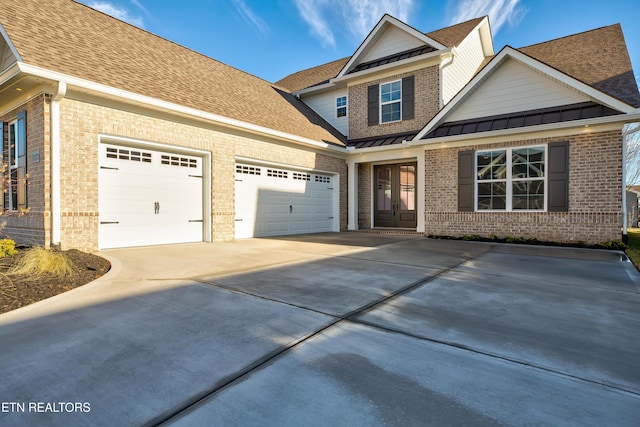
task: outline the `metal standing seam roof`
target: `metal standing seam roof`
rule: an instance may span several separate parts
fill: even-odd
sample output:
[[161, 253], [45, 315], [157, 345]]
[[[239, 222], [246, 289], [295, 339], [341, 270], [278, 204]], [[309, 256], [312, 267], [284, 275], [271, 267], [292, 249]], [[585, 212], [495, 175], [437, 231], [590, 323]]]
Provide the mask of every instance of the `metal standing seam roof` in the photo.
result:
[[261, 79], [71, 0], [49, 0], [45, 3], [38, 0], [3, 0], [0, 9], [0, 22], [24, 63], [123, 90], [313, 140], [344, 146], [344, 137], [310, 108], [289, 93]]

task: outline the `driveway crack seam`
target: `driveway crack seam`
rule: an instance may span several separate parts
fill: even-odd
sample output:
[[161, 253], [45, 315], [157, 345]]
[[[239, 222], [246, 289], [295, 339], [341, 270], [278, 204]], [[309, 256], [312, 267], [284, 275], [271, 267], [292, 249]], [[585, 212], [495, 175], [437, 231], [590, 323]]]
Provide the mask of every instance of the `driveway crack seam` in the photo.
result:
[[305, 310], [331, 316], [334, 320], [317, 330], [305, 335], [282, 347], [273, 351], [220, 381], [210, 389], [195, 395], [183, 404], [171, 411], [157, 417], [146, 424], [156, 426], [164, 424], [221, 391], [255, 371], [273, 362], [278, 358], [342, 322], [347, 321], [353, 322], [352, 318], [366, 312], [379, 305], [383, 304], [416, 288], [428, 283], [465, 263], [482, 255], [487, 252], [465, 258], [460, 262], [424, 279], [416, 281], [392, 293], [360, 307], [342, 316], [331, 314], [266, 297], [232, 289], [215, 282], [208, 282], [196, 280], [200, 283], [218, 287], [227, 290], [260, 298], [271, 301], [289, 305]]

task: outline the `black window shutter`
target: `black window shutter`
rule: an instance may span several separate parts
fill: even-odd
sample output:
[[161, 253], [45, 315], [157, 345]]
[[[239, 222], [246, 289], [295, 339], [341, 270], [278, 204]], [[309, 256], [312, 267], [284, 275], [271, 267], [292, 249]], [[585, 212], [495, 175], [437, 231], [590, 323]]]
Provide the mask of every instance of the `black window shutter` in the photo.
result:
[[379, 124], [379, 85], [372, 85], [368, 87], [368, 126], [376, 125]]
[[560, 212], [569, 210], [568, 184], [569, 178], [569, 143], [565, 141], [563, 142], [556, 142], [548, 144], [548, 203], [547, 210], [551, 212]]
[[27, 149], [26, 142], [27, 144], [26, 125], [26, 111], [21, 111], [17, 116], [17, 120], [18, 140], [15, 142], [18, 144], [17, 163], [17, 172], [18, 176], [17, 189], [17, 194], [18, 210], [27, 209], [27, 186], [26, 181], [27, 177], [26, 172]]
[[414, 106], [415, 80], [414, 76], [410, 76], [402, 79], [402, 120], [407, 120], [414, 119], [415, 115], [415, 110]]
[[458, 211], [474, 211], [474, 157], [475, 153], [472, 149], [468, 151], [462, 151], [458, 152]]

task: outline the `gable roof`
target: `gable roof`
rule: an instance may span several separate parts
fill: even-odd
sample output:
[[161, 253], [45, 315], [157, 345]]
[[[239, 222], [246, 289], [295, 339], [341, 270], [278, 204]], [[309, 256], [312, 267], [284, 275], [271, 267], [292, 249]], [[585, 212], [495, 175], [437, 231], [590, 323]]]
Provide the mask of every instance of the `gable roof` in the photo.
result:
[[33, 66], [118, 89], [284, 133], [327, 143], [344, 146], [344, 137], [310, 108], [287, 92], [275, 87], [268, 82], [71, 0], [47, 0], [46, 6], [36, 0], [4, 0], [0, 9], [0, 23], [24, 63]]
[[640, 96], [620, 24], [604, 27], [521, 48], [519, 51], [560, 71], [574, 78], [635, 107], [640, 107]]
[[[453, 100], [437, 113], [425, 127], [419, 132], [414, 140], [444, 136], [451, 136], [496, 130], [519, 128], [534, 125], [555, 123], [599, 117], [618, 115], [620, 113], [629, 113], [633, 112], [633, 106], [574, 77], [518, 50], [505, 46], [453, 99]], [[447, 121], [447, 117], [467, 99], [503, 64], [510, 60], [516, 60], [552, 79], [559, 81], [585, 94], [597, 102], [589, 102], [582, 105], [557, 106], [540, 110], [514, 111], [506, 115], [486, 117], [481, 117], [453, 122]], [[557, 56], [562, 56], [561, 52], [557, 52]], [[624, 53], [628, 57], [625, 46]], [[513, 125], [508, 124], [513, 119]], [[607, 57], [600, 59], [606, 61]], [[578, 60], [577, 56], [572, 59]]]
[[[357, 51], [354, 55], [294, 73], [276, 82], [275, 84], [292, 92], [297, 91], [328, 82], [329, 80], [338, 76], [357, 53]], [[424, 34], [427, 37], [447, 48], [455, 47], [461, 43], [471, 31], [479, 25], [481, 21], [486, 18], [481, 17]], [[388, 21], [412, 29], [408, 25], [401, 23], [389, 15], [385, 15], [370, 34], [370, 36], [383, 24]], [[358, 50], [362, 48], [361, 44]]]

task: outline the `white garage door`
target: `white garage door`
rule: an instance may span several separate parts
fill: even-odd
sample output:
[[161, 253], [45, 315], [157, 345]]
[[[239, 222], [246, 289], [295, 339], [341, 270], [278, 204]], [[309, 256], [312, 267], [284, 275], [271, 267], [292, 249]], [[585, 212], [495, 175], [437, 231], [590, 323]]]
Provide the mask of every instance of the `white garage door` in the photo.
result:
[[203, 172], [202, 158], [187, 155], [105, 144], [100, 144], [99, 179], [99, 245], [100, 249], [109, 248], [203, 241]]
[[326, 174], [247, 164], [237, 164], [235, 180], [235, 238], [243, 238], [337, 231], [334, 225], [334, 187], [334, 177]]

